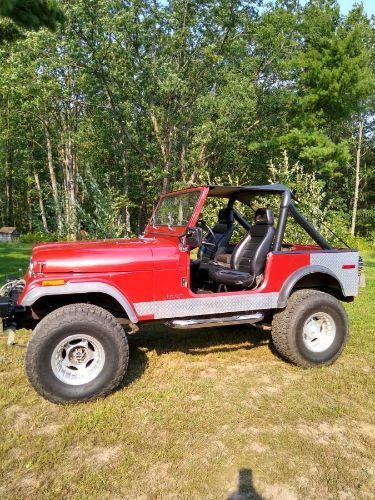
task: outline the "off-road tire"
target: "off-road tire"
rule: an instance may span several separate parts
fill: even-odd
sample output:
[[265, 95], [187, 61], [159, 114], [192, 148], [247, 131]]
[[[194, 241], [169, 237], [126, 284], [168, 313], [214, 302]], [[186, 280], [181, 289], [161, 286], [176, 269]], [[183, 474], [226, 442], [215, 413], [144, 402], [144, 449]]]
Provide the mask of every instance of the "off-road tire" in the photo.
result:
[[[334, 297], [326, 293], [317, 290], [303, 289], [293, 293], [290, 297], [286, 308], [276, 313], [273, 318], [271, 335], [273, 344], [279, 354], [285, 359], [301, 367], [309, 367], [332, 364], [338, 358], [342, 352], [348, 339], [348, 320], [346, 312], [341, 303]], [[302, 335], [304, 325], [308, 318], [319, 312], [324, 314], [328, 314], [333, 320], [335, 325], [336, 331], [332, 345], [322, 352], [311, 352], [304, 343]]]
[[[123, 378], [127, 368], [129, 355], [128, 342], [125, 332], [112, 314], [97, 306], [89, 304], [74, 304], [62, 307], [50, 313], [41, 320], [31, 335], [26, 352], [25, 361], [26, 374], [32, 386], [44, 398], [55, 403], [82, 402], [105, 396], [117, 388]], [[76, 385], [71, 385], [58, 379], [52, 368], [52, 354], [58, 345], [71, 335], [77, 333], [82, 336], [87, 335], [99, 342], [105, 355], [103, 367], [96, 377], [87, 383]]]

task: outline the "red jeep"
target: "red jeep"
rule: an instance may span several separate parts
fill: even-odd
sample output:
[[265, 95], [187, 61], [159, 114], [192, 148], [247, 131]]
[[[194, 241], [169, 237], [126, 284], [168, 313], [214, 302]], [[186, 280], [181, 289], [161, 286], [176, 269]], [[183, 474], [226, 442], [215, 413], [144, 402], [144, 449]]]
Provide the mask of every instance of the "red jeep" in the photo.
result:
[[[87, 401], [107, 394], [119, 385], [127, 369], [129, 352], [126, 332], [121, 325], [126, 324], [134, 331], [138, 325], [152, 321], [163, 321], [172, 327], [185, 329], [244, 324], [272, 324], [272, 342], [283, 358], [303, 367], [318, 366], [334, 362], [343, 350], [348, 336], [348, 319], [340, 301], [351, 301], [357, 295], [361, 262], [357, 250], [333, 248], [297, 210], [290, 190], [283, 184], [261, 186], [204, 186], [162, 195], [144, 234], [136, 239], [70, 242], [37, 245], [33, 250], [30, 265], [24, 280], [9, 281], [5, 286], [0, 306], [5, 328], [9, 331], [23, 327], [34, 328], [26, 353], [26, 373], [33, 387], [43, 396], [53, 402]], [[317, 245], [287, 244], [283, 242], [287, 223], [291, 218], [303, 229]], [[210, 228], [199, 218], [205, 204], [218, 207], [216, 224]], [[276, 199], [279, 206], [276, 225], [268, 202]], [[246, 216], [253, 209], [253, 217]]]

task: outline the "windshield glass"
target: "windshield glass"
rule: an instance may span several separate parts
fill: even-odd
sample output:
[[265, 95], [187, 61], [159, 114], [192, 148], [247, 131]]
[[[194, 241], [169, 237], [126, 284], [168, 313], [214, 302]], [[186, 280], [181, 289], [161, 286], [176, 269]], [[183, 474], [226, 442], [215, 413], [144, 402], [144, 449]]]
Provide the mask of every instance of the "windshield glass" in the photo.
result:
[[152, 221], [154, 225], [185, 226], [189, 223], [201, 193], [199, 190], [168, 196], [162, 198], [154, 214]]

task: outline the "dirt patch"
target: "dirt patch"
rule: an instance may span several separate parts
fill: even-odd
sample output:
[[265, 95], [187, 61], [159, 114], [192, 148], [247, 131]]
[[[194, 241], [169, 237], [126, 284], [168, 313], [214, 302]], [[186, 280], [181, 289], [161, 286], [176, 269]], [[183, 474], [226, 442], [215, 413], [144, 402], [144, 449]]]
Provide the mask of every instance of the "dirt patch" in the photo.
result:
[[352, 491], [346, 490], [344, 491], [342, 491], [338, 492], [338, 499], [341, 500], [353, 500], [357, 498], [356, 494]]
[[37, 430], [36, 433], [38, 435], [55, 435], [63, 426], [62, 424], [50, 423], [51, 424], [47, 424]]
[[272, 379], [269, 375], [263, 375], [258, 378], [258, 384], [261, 383], [261, 384], [269, 386], [270, 385], [274, 385], [274, 383]]
[[217, 376], [217, 372], [218, 370], [214, 368], [208, 368], [204, 370], [200, 373], [200, 376], [203, 378], [214, 378]]
[[205, 399], [202, 396], [198, 395], [191, 395], [190, 398], [192, 401], [199, 401]]
[[213, 457], [225, 456], [228, 455], [228, 449], [227, 447], [221, 440], [213, 438], [214, 439], [209, 439], [209, 444], [207, 448], [207, 452], [206, 458]]
[[295, 373], [291, 372], [293, 373], [285, 373], [283, 376], [284, 379], [289, 382], [294, 382], [301, 379], [302, 378], [302, 374], [298, 373]]
[[271, 386], [261, 386], [254, 388], [248, 390], [247, 392], [249, 399], [249, 401], [256, 400], [263, 397], [264, 396], [271, 396], [282, 393], [282, 387], [278, 386], [273, 386], [269, 385]]
[[308, 477], [303, 476], [298, 476], [296, 479], [296, 480], [300, 486], [305, 487], [309, 486], [310, 480]]
[[362, 368], [362, 371], [366, 373], [372, 373], [375, 369], [375, 367], [371, 366], [366, 366]]
[[[123, 500], [125, 496], [121, 495], [122, 496], [113, 493], [111, 492], [105, 492], [99, 497], [103, 500]], [[142, 495], [140, 496], [134, 497], [126, 496], [127, 500], [148, 500], [146, 495]]]
[[263, 497], [268, 500], [298, 500], [298, 496], [292, 489], [285, 485], [281, 484], [273, 484], [275, 485], [270, 485], [263, 489], [262, 494]]
[[236, 432], [242, 435], [246, 435], [249, 437], [256, 436], [254, 435], [258, 435], [262, 432], [261, 431], [260, 429], [253, 426], [246, 426], [241, 424], [236, 426]]
[[248, 448], [250, 452], [259, 453], [266, 453], [269, 449], [269, 448], [256, 441], [252, 441], [247, 447]]
[[372, 439], [375, 439], [375, 425], [368, 423], [364, 422], [360, 422], [362, 423], [357, 424], [357, 430], [368, 437]]
[[172, 464], [167, 462], [156, 462], [149, 468], [148, 473], [148, 477], [153, 480], [153, 482], [164, 484], [169, 482], [171, 482], [171, 474], [170, 469], [171, 471]]
[[279, 386], [267, 386], [263, 388], [264, 392], [270, 395], [277, 394], [281, 392], [282, 388]]
[[70, 458], [73, 462], [77, 460], [82, 464], [92, 467], [100, 467], [104, 466], [109, 465], [117, 461], [121, 453], [121, 446], [116, 446], [114, 447], [95, 447], [89, 450], [85, 449], [81, 447], [77, 447], [72, 450], [70, 454]]
[[[180, 498], [174, 491], [176, 487], [177, 481], [174, 471], [175, 467], [171, 462], [156, 461], [145, 470], [143, 476], [144, 484], [140, 491], [129, 489], [125, 492], [123, 498], [135, 500], [144, 500], [154, 498], [161, 498], [165, 499]], [[146, 494], [142, 492], [146, 490]]]
[[30, 427], [31, 422], [32, 422], [30, 413], [27, 413], [24, 408], [18, 405], [13, 405], [4, 410], [4, 415], [13, 422], [13, 426], [15, 430], [20, 431], [24, 430]]
[[30, 472], [22, 477], [18, 482], [19, 486], [23, 489], [35, 489], [41, 486], [41, 479], [37, 474]]
[[39, 498], [37, 495], [37, 490], [42, 486], [46, 479], [45, 476], [43, 476], [31, 471], [27, 471], [23, 476], [15, 478], [10, 478], [10, 481], [5, 485], [0, 488], [0, 494], [1, 498], [12, 498], [9, 494], [10, 489], [11, 491], [16, 492], [13, 498]]
[[297, 431], [302, 435], [314, 441], [319, 444], [324, 445], [328, 445], [335, 441], [339, 441], [345, 438], [345, 427], [340, 425], [326, 422], [322, 422], [314, 426], [313, 425], [301, 424], [297, 425]]
[[245, 362], [247, 363], [242, 363], [234, 364], [227, 366], [227, 370], [230, 372], [234, 374], [241, 373], [246, 373], [253, 372], [255, 371], [257, 367], [255, 363], [251, 363]]

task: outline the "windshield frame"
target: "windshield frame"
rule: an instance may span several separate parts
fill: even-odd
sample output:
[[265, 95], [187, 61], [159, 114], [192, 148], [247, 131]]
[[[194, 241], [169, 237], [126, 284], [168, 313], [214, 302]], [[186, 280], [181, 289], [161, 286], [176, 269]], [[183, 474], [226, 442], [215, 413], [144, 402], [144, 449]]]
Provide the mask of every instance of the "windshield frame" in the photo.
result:
[[[169, 192], [160, 196], [158, 202], [146, 227], [145, 234], [161, 234], [171, 236], [180, 236], [185, 231], [187, 227], [194, 227], [198, 221], [199, 215], [206, 200], [209, 189], [208, 187], [195, 187], [182, 190]], [[187, 224], [183, 225], [154, 224], [154, 220], [155, 214], [160, 206], [164, 198], [186, 194], [193, 192], [200, 192], [195, 207]]]

